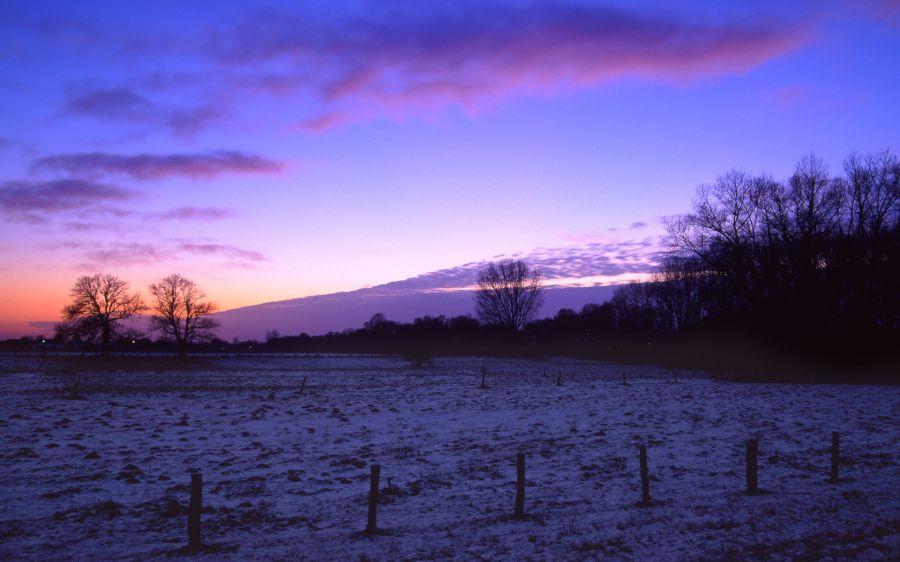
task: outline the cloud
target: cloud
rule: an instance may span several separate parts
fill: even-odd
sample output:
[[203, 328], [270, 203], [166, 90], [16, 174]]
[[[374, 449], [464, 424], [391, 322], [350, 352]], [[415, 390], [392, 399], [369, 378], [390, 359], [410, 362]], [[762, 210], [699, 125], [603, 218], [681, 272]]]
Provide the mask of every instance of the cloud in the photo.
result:
[[139, 181], [153, 181], [176, 176], [188, 177], [194, 179], [212, 179], [224, 174], [245, 173], [274, 173], [283, 169], [285, 164], [259, 156], [236, 151], [221, 150], [202, 153], [120, 155], [102, 152], [63, 154], [41, 158], [32, 163], [31, 170], [35, 172], [58, 171], [69, 174], [93, 177], [108, 175], [126, 176]]
[[[206, 51], [219, 64], [265, 68], [257, 86], [272, 93], [311, 88], [322, 105], [305, 123], [311, 129], [320, 130], [374, 113], [397, 114], [456, 106], [474, 109], [512, 96], [588, 89], [619, 78], [631, 76], [678, 82], [701, 76], [742, 73], [803, 44], [809, 37], [809, 21], [746, 17], [729, 22], [693, 19], [660, 10], [637, 10], [572, 2], [513, 3], [496, 1], [429, 4], [424, 8], [416, 3], [378, 5], [378, 10], [325, 20], [313, 13], [262, 11], [206, 38]], [[270, 68], [290, 68], [273, 77]]]
[[223, 109], [210, 104], [187, 108], [174, 108], [153, 102], [130, 88], [111, 88], [94, 90], [70, 96], [63, 109], [70, 114], [85, 116], [107, 121], [124, 122], [154, 127], [163, 127], [178, 135], [190, 136], [209, 126], [224, 115]]
[[181, 242], [177, 244], [177, 249], [183, 252], [205, 255], [217, 255], [235, 259], [244, 262], [262, 262], [268, 259], [265, 255], [257, 251], [244, 249], [239, 247], [227, 244], [213, 243]]
[[[626, 77], [680, 83], [701, 77], [743, 73], [806, 43], [819, 12], [826, 10], [810, 2], [786, 8], [706, 7], [678, 11], [665, 2], [660, 5], [605, 4], [584, 0], [529, 2], [498, 0], [461, 0], [439, 3], [364, 1], [323, 6], [307, 1], [292, 9], [258, 9], [232, 12], [207, 27], [190, 34], [162, 26], [115, 29], [63, 20], [36, 30], [52, 43], [123, 61], [148, 60], [165, 70], [163, 62], [173, 58], [186, 63], [173, 70], [117, 79], [123, 86], [74, 91], [65, 104], [66, 113], [169, 130], [178, 135], [191, 135], [229, 117], [231, 113], [246, 104], [248, 91], [286, 97], [298, 110], [280, 113], [301, 128], [319, 131], [381, 116], [398, 117], [455, 107], [475, 111], [513, 97], [586, 90]], [[190, 108], [176, 99], [202, 99]], [[893, 6], [892, 0], [870, 0], [878, 5]], [[22, 22], [21, 28], [37, 24]]]
[[216, 208], [194, 207], [186, 206], [159, 213], [152, 214], [149, 218], [154, 218], [162, 220], [191, 220], [206, 221], [226, 219], [234, 216], [234, 210], [223, 208]]
[[82, 266], [87, 269], [95, 268], [100, 265], [133, 266], [182, 261], [190, 257], [192, 263], [199, 257], [221, 258], [228, 260], [222, 266], [231, 267], [253, 268], [269, 259], [261, 252], [229, 244], [197, 240], [180, 240], [176, 239], [150, 243], [144, 242], [119, 242], [107, 244], [94, 244], [76, 243], [69, 245], [58, 245], [58, 249], [88, 249], [84, 254], [86, 261]]
[[392, 293], [471, 288], [476, 282], [478, 270], [487, 262], [507, 258], [524, 259], [532, 266], [540, 269], [547, 285], [552, 285], [581, 279], [587, 286], [602, 282], [602, 278], [649, 275], [657, 266], [664, 252], [660, 237], [647, 237], [642, 239], [613, 242], [596, 242], [583, 245], [558, 248], [540, 248], [527, 253], [496, 256], [490, 260], [473, 262], [455, 267], [432, 272], [404, 280], [380, 285], [379, 289]]
[[167, 251], [153, 244], [143, 243], [118, 243], [106, 248], [90, 251], [85, 254], [89, 261], [102, 264], [125, 266], [147, 264], [164, 261], [171, 257]]
[[205, 222], [229, 219], [235, 216], [235, 211], [229, 208], [184, 206], [160, 212], [144, 212], [128, 210], [111, 207], [101, 207], [80, 213], [76, 216], [77, 220], [73, 220], [63, 224], [64, 228], [71, 232], [85, 233], [90, 232], [113, 231], [124, 233], [134, 231], [137, 225], [134, 221], [124, 224], [116, 221], [106, 220], [94, 220], [99, 215], [105, 215], [117, 219], [133, 219], [151, 223], [158, 221], [194, 221]]
[[0, 211], [11, 217], [20, 219], [26, 222], [42, 222], [43, 215], [65, 211], [85, 209], [106, 203], [126, 201], [135, 197], [135, 192], [112, 185], [77, 179], [61, 179], [49, 181], [37, 182], [23, 180], [11, 181], [0, 184]]
[[141, 121], [147, 119], [154, 109], [154, 105], [147, 100], [130, 89], [121, 88], [117, 89], [95, 90], [78, 96], [72, 97], [67, 101], [65, 108], [68, 112], [92, 116], [100, 119]]
[[107, 223], [102, 223], [79, 221], [72, 221], [64, 223], [64, 228], [69, 231], [76, 232], [94, 232], [114, 229], [113, 226]]

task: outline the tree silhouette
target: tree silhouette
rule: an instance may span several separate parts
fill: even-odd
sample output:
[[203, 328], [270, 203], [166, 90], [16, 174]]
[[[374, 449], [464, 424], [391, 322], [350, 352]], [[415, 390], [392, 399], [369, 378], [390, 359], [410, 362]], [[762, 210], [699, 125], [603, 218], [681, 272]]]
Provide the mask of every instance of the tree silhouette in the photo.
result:
[[831, 176], [822, 160], [813, 155], [803, 157], [785, 183], [735, 170], [720, 176], [713, 185], [699, 187], [692, 212], [669, 223], [670, 255], [649, 283], [620, 289], [612, 300], [619, 327], [641, 332], [673, 333], [699, 326], [752, 334], [817, 350], [866, 345], [900, 327], [900, 304], [896, 292], [900, 276], [900, 160], [890, 151], [864, 156], [853, 154], [844, 161], [844, 176]]
[[164, 339], [173, 339], [180, 355], [185, 355], [189, 344], [211, 340], [219, 323], [207, 316], [216, 311], [216, 305], [207, 300], [205, 293], [191, 280], [177, 274], [173, 274], [150, 286], [150, 291], [153, 298], [153, 307], [154, 313], [150, 321], [151, 329], [160, 333]]
[[478, 289], [475, 295], [476, 311], [480, 319], [487, 324], [503, 326], [514, 332], [519, 332], [532, 320], [543, 302], [542, 274], [538, 269], [529, 267], [525, 261], [506, 259], [496, 263], [488, 263], [479, 270], [477, 279]]
[[110, 340], [124, 333], [123, 322], [147, 309], [139, 293], [130, 293], [129, 283], [111, 274], [96, 274], [91, 276], [83, 276], [78, 278], [70, 292], [73, 302], [63, 309], [63, 320], [55, 326], [56, 332], [64, 339], [97, 342], [101, 344], [101, 353], [108, 356]]

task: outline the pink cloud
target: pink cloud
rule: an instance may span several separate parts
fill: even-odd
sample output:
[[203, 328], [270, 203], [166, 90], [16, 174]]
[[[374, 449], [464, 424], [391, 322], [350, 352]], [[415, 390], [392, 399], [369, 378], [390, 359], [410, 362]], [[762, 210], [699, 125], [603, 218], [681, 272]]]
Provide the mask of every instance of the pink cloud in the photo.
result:
[[135, 180], [144, 181], [159, 180], [167, 177], [180, 176], [196, 179], [211, 179], [227, 173], [271, 173], [280, 171], [283, 167], [283, 163], [258, 156], [235, 151], [214, 151], [205, 153], [169, 154], [165, 155], [141, 154], [128, 156], [99, 152], [81, 153], [57, 155], [38, 159], [31, 166], [32, 172], [56, 171], [93, 177], [111, 174], [127, 176]]
[[480, 2], [446, 4], [442, 9], [418, 10], [411, 4], [328, 24], [303, 15], [269, 13], [248, 20], [210, 40], [208, 48], [217, 62], [235, 65], [287, 64], [293, 71], [277, 78], [268, 73], [259, 83], [270, 93], [291, 92], [290, 83], [315, 92], [322, 106], [305, 124], [310, 129], [319, 130], [378, 113], [403, 113], [457, 106], [474, 109], [519, 94], [551, 95], [561, 91], [588, 89], [625, 76], [677, 82], [704, 76], [746, 72], [807, 42], [811, 25], [805, 21], [745, 20], [737, 22], [699, 23], [670, 15], [646, 15], [617, 8], [561, 2], [518, 5]]

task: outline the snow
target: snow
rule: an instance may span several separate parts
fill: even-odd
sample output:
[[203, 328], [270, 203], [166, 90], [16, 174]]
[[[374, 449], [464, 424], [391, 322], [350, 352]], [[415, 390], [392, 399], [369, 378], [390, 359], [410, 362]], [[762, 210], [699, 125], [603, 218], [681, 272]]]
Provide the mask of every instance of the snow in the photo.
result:
[[[900, 388], [884, 386], [752, 384], [715, 381], [701, 374], [660, 369], [560, 359], [541, 361], [445, 357], [417, 370], [400, 359], [371, 357], [260, 357], [208, 359], [204, 368], [77, 372], [62, 370], [50, 359], [0, 356], [0, 557], [41, 559], [156, 559], [185, 546], [190, 471], [202, 471], [204, 483], [203, 535], [215, 559], [734, 559], [885, 559], [900, 555]], [[380, 463], [382, 501], [377, 515], [383, 535], [364, 536], [370, 463]], [[759, 495], [744, 494], [744, 442], [760, 438]], [[515, 490], [515, 454], [526, 451], [526, 521], [512, 519]], [[641, 506], [637, 445], [647, 445], [653, 504]], [[841, 483], [829, 484], [831, 431], [841, 431]], [[82, 378], [81, 399], [69, 399], [68, 386], [74, 376]], [[488, 369], [488, 389], [479, 389], [481, 365]], [[558, 370], [564, 373], [562, 386], [555, 385]], [[307, 377], [306, 392], [296, 392]]]

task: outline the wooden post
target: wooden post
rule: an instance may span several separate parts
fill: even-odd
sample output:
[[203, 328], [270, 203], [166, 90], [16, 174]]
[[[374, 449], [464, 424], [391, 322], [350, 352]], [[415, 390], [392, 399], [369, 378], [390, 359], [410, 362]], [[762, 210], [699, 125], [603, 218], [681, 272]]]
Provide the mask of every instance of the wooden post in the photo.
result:
[[649, 477], [647, 456], [646, 447], [642, 445], [639, 448], [640, 472], [642, 492], [642, 504], [649, 504], [651, 500], [649, 488]]
[[839, 432], [832, 432], [831, 462], [830, 482], [834, 483], [839, 481], [839, 452], [840, 436]]
[[371, 467], [371, 477], [368, 508], [368, 518], [366, 530], [366, 534], [372, 534], [377, 532], [377, 510], [379, 487], [380, 472], [381, 466], [374, 463]]
[[516, 457], [517, 471], [517, 488], [515, 500], [515, 517], [521, 519], [525, 517], [524, 509], [525, 491], [525, 454], [522, 452], [518, 452]]
[[758, 455], [758, 439], [752, 438], [747, 440], [746, 445], [746, 475], [747, 493], [756, 493], [758, 490], [757, 463]]
[[201, 532], [202, 487], [202, 474], [194, 472], [191, 476], [191, 483], [190, 487], [191, 495], [188, 511], [188, 527], [189, 549], [192, 552], [196, 552], [202, 547]]
[[622, 381], [623, 385], [627, 385], [626, 373], [624, 371], [622, 374]]
[[304, 392], [308, 377], [304, 377], [304, 379], [302, 380], [299, 392], [300, 395], [304, 394]]
[[558, 372], [558, 375], [556, 383], [557, 386], [561, 386], [562, 384], [562, 372], [560, 369]]
[[486, 379], [487, 371], [486, 367], [482, 366], [481, 369], [482, 378], [480, 388], [484, 389], [488, 388], [486, 384]]

